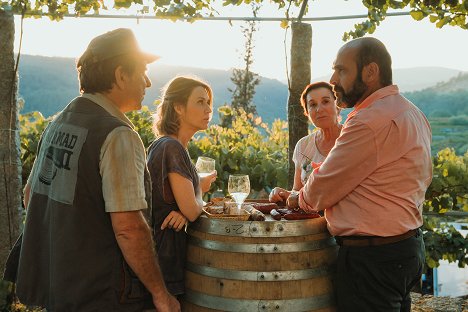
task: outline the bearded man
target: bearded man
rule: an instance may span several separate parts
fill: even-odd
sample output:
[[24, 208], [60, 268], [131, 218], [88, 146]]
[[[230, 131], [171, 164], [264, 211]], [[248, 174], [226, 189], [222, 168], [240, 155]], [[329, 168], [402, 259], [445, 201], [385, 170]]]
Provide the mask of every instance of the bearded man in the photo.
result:
[[323, 164], [313, 172], [299, 195], [299, 206], [306, 211], [324, 211], [330, 233], [334, 235], [339, 246], [335, 286], [338, 311], [411, 311], [410, 290], [420, 279], [424, 262], [424, 245], [420, 228], [422, 224], [422, 207], [426, 190], [432, 180], [431, 145], [431, 131], [429, 123], [421, 111], [399, 93], [398, 87], [392, 83], [391, 57], [384, 44], [375, 38], [367, 37], [348, 42], [339, 51], [333, 66], [334, 72], [330, 81], [334, 88], [338, 107], [355, 108], [348, 116], [339, 138]]

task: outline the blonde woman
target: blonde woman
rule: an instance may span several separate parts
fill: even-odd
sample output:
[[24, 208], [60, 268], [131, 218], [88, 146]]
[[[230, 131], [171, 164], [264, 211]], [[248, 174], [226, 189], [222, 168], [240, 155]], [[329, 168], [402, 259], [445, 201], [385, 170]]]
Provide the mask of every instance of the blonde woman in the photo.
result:
[[158, 138], [150, 145], [148, 153], [148, 165], [152, 182], [152, 206], [154, 229], [154, 236], [160, 265], [166, 285], [170, 293], [177, 296], [184, 293], [184, 276], [186, 252], [186, 234], [184, 228], [186, 223], [196, 220], [202, 211], [203, 204], [202, 195], [209, 190], [211, 184], [216, 178], [216, 172], [204, 178], [199, 178], [187, 150], [188, 143], [196, 132], [207, 128], [212, 116], [213, 94], [209, 85], [197, 79], [186, 77], [176, 77], [166, 85], [158, 111], [154, 129]]

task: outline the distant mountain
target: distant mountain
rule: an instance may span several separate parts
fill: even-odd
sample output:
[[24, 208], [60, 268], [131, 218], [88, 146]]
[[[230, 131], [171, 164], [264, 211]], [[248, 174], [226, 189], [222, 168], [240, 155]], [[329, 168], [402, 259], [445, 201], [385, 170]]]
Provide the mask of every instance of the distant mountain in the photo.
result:
[[449, 93], [454, 92], [467, 91], [468, 89], [468, 73], [465, 73], [461, 72], [456, 76], [447, 81], [441, 82], [440, 82], [434, 86], [428, 88], [422, 91], [430, 91], [440, 93]]
[[[20, 60], [19, 73], [19, 93], [25, 103], [22, 112], [39, 111], [46, 116], [52, 115], [59, 111], [75, 97], [79, 95], [77, 75], [73, 58], [46, 57], [40, 56], [23, 55]], [[399, 69], [394, 70], [394, 80], [405, 94], [428, 115], [440, 115], [440, 109], [450, 116], [466, 113], [468, 109], [467, 97], [468, 83], [468, 73], [461, 73], [457, 70], [434, 67], [421, 67], [423, 68]], [[231, 94], [227, 89], [235, 87], [230, 80], [231, 71], [161, 65], [157, 62], [149, 66], [149, 75], [153, 85], [147, 92], [144, 104], [151, 106], [154, 101], [159, 98], [161, 87], [175, 76], [185, 74], [198, 76], [209, 83], [213, 87], [215, 108], [214, 113], [214, 123], [218, 121], [217, 107], [230, 102]], [[286, 84], [274, 79], [260, 77], [262, 82], [257, 86], [254, 101], [258, 112], [264, 121], [271, 122], [276, 118], [287, 119], [287, 102], [288, 92]], [[328, 80], [329, 77], [320, 77], [313, 80]], [[451, 92], [449, 98], [441, 93]], [[422, 91], [407, 92], [410, 90], [422, 90]]]
[[[79, 88], [74, 59], [70, 58], [49, 57], [24, 55], [20, 59], [19, 74], [20, 79], [19, 92], [25, 103], [22, 112], [39, 111], [46, 116], [52, 115], [67, 105], [70, 100], [79, 95]], [[170, 79], [177, 75], [195, 75], [209, 83], [213, 87], [215, 109], [213, 113], [215, 123], [218, 119], [217, 108], [218, 107], [230, 102], [231, 94], [227, 89], [235, 87], [230, 80], [231, 71], [161, 65], [156, 62], [150, 65], [148, 73], [153, 85], [146, 93], [144, 104], [151, 106], [154, 101], [159, 98], [161, 89]], [[257, 86], [254, 101], [258, 112], [264, 121], [271, 122], [276, 118], [286, 119], [286, 111], [288, 91], [286, 86], [277, 80], [261, 77], [261, 83]]]
[[402, 92], [415, 91], [423, 89], [434, 85], [438, 83], [446, 81], [460, 73], [459, 69], [457, 70], [439, 67], [415, 67], [417, 68], [400, 69], [394, 70], [394, 79], [395, 83], [399, 85]]
[[433, 86], [419, 91], [409, 92], [404, 94], [423, 111], [428, 117], [446, 117], [468, 115], [468, 73], [461, 73], [445, 82], [441, 82]]

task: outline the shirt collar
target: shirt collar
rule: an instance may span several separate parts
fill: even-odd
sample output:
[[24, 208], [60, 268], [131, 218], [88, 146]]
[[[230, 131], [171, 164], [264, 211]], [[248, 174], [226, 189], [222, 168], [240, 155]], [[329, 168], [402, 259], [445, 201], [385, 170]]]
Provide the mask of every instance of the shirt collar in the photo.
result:
[[132, 129], [134, 129], [134, 125], [132, 123], [127, 117], [126, 115], [116, 108], [112, 101], [107, 98], [107, 97], [100, 93], [84, 93], [80, 96], [87, 99], [88, 99], [100, 106], [104, 109], [110, 114], [115, 117], [129, 125]]
[[349, 113], [345, 123], [350, 119], [357, 114], [358, 111], [368, 107], [370, 106], [378, 100], [388, 96], [398, 94], [399, 90], [397, 85], [390, 85], [379, 89], [370, 95], [362, 102]]

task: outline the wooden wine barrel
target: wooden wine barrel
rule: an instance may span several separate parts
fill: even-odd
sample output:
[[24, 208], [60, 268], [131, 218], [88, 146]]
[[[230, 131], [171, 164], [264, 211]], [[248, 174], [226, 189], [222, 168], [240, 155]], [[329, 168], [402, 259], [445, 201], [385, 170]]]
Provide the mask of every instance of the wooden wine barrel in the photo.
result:
[[335, 311], [334, 305], [332, 281], [334, 263], [336, 259], [338, 249], [334, 239], [328, 232], [324, 218], [295, 221], [233, 221], [201, 217], [188, 228], [189, 239], [187, 255], [186, 284], [186, 293], [182, 301], [183, 311]]

